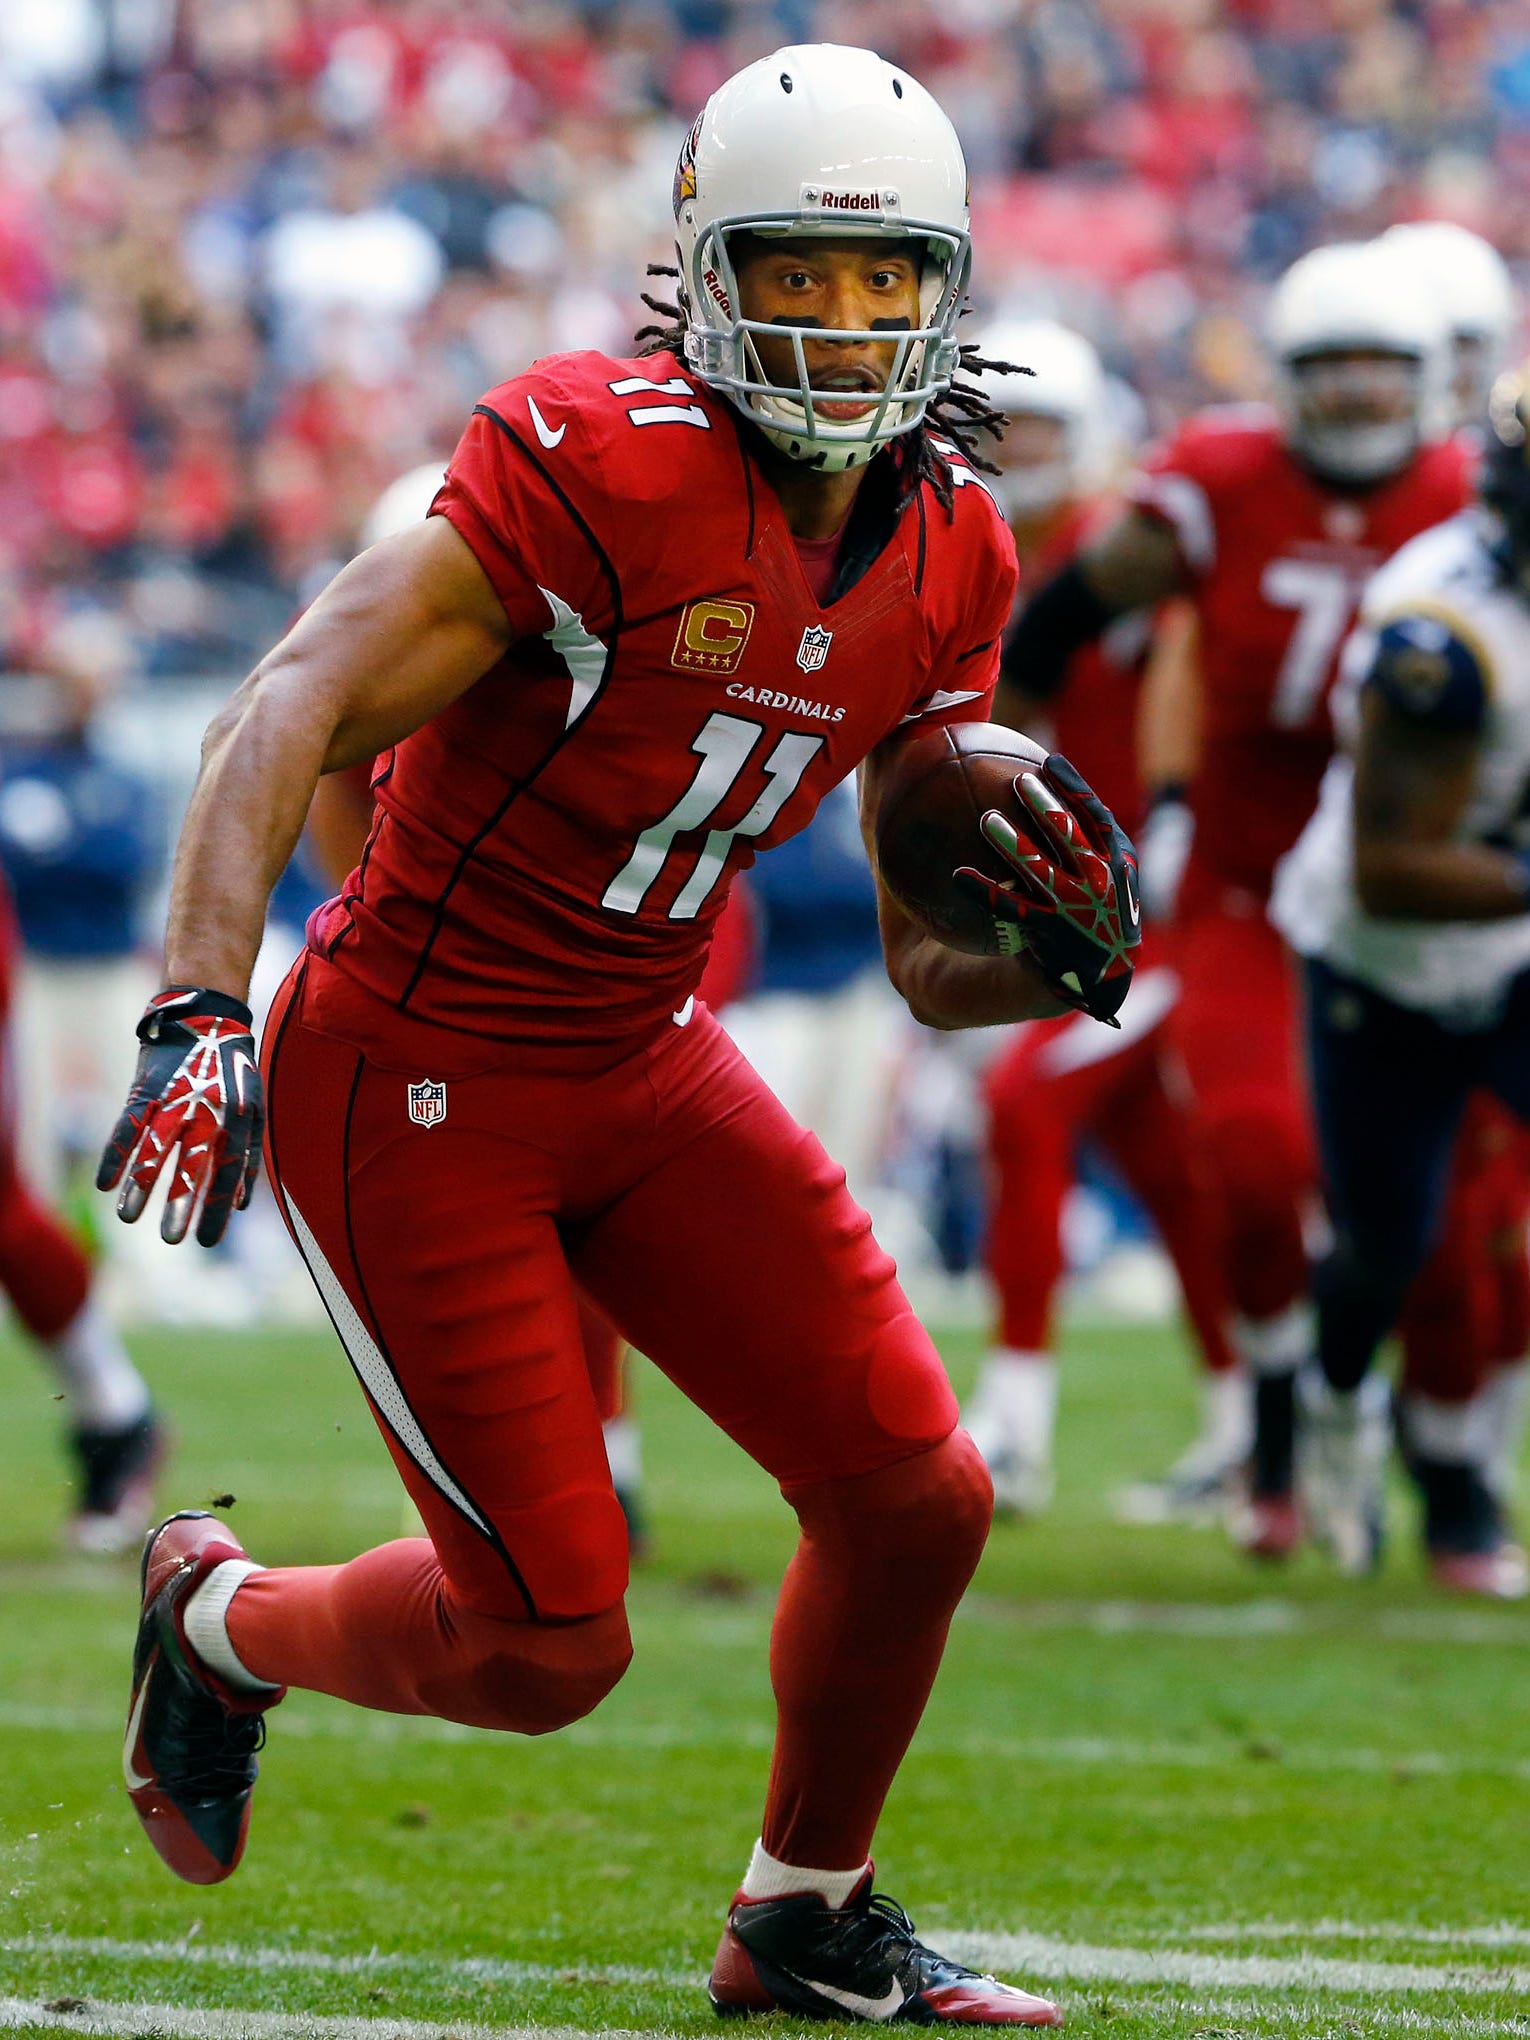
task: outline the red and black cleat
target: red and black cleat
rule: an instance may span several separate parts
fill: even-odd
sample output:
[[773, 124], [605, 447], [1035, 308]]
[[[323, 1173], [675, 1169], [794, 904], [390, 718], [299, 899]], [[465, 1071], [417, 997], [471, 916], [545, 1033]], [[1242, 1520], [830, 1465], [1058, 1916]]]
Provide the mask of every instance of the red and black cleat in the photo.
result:
[[816, 1892], [756, 1900], [735, 1899], [708, 1981], [713, 2010], [726, 2017], [785, 2009], [800, 2017], [887, 2023], [1058, 2026], [1064, 2017], [1056, 2004], [966, 1968], [920, 1943], [905, 1911], [885, 1895], [873, 1893], [871, 1868], [842, 1909], [831, 1909]]
[[283, 1693], [237, 1694], [198, 1662], [184, 1636], [184, 1607], [190, 1595], [219, 1563], [247, 1556], [227, 1527], [205, 1512], [184, 1511], [170, 1517], [147, 1535], [142, 1562], [142, 1605], [134, 1658], [131, 1700], [123, 1752], [124, 1777], [132, 1804], [151, 1842], [171, 1870], [192, 1884], [216, 1884], [232, 1874], [243, 1853], [258, 1751], [264, 1742], [264, 1713]]

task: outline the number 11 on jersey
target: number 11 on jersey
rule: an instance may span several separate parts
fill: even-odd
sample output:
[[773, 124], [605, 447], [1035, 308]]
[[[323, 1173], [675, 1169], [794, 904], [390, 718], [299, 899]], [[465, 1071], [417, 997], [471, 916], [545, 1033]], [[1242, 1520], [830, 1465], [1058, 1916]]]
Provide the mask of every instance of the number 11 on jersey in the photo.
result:
[[[676, 836], [704, 825], [725, 799], [766, 732], [764, 726], [729, 714], [713, 713], [690, 745], [702, 760], [689, 786], [668, 814], [640, 834], [626, 863], [606, 889], [601, 905], [616, 912], [635, 914], [671, 854]], [[668, 913], [671, 920], [693, 920], [718, 881], [735, 837], [758, 837], [772, 824], [798, 786], [808, 766], [826, 741], [823, 737], [790, 730], [783, 733], [763, 763], [768, 783], [742, 820], [729, 829], [710, 831], [693, 871]]]

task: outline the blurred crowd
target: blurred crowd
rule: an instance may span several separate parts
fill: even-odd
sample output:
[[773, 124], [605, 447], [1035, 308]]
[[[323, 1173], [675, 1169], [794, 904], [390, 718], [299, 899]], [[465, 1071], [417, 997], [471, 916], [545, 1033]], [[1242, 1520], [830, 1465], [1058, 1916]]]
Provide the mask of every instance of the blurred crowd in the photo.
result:
[[731, 0], [4, 0], [0, 44], [0, 669], [156, 678], [239, 671], [354, 545], [366, 511], [390, 478], [449, 449], [475, 396], [541, 353], [588, 344], [624, 352], [641, 311], [645, 264], [668, 254], [670, 169], [688, 121], [722, 76], [784, 40], [871, 43], [921, 76], [953, 115], [971, 162], [982, 303], [1060, 314], [1090, 333], [1160, 427], [1195, 403], [1257, 389], [1259, 312], [1270, 278], [1306, 247], [1415, 216], [1446, 216], [1487, 232], [1512, 262], [1530, 267], [1530, 12], [1517, 0]]

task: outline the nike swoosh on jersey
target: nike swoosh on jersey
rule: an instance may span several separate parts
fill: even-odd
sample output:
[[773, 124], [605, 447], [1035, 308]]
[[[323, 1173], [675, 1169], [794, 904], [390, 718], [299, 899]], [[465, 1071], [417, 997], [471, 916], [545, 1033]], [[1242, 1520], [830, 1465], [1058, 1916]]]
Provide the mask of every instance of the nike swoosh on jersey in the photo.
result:
[[154, 1778], [137, 1774], [133, 1762], [148, 1689], [147, 1673], [133, 1702], [127, 1725], [123, 1750], [123, 1771], [127, 1788], [131, 1792], [154, 1784]]
[[893, 2019], [906, 2001], [907, 1994], [896, 1981], [884, 1997], [875, 1999], [839, 1989], [826, 1983], [798, 1976], [792, 1972], [785, 1971], [793, 1980], [821, 1997], [841, 2006], [858, 2018], [880, 2022]]
[[554, 429], [549, 426], [538, 407], [534, 398], [528, 396], [527, 400], [529, 412], [538, 438], [545, 449], [553, 450], [559, 445], [567, 429], [567, 420], [560, 424]]
[[938, 690], [903, 718], [903, 722], [920, 719], [927, 715], [940, 712], [960, 704], [981, 698], [981, 690], [955, 691]]

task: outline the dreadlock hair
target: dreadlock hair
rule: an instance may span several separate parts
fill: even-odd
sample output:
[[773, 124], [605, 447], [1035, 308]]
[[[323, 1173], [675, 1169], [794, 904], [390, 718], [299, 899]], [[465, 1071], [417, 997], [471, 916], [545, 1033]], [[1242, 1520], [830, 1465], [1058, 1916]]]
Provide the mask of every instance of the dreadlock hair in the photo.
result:
[[[976, 384], [954, 379], [947, 391], [931, 403], [919, 425], [892, 441], [900, 464], [900, 503], [910, 500], [926, 480], [949, 518], [954, 516], [955, 485], [949, 459], [930, 428], [954, 445], [971, 466], [993, 475], [1001, 471], [979, 448], [982, 436], [997, 442], [1003, 435], [1006, 419]], [[687, 322], [679, 304], [662, 300], [644, 290], [641, 301], [665, 323], [644, 325], [633, 337], [639, 357], [669, 351], [684, 359]], [[974, 344], [962, 344], [958, 374], [1033, 374], [1028, 367], [983, 357]], [[672, 265], [649, 263], [647, 275], [679, 279], [680, 271]]]

